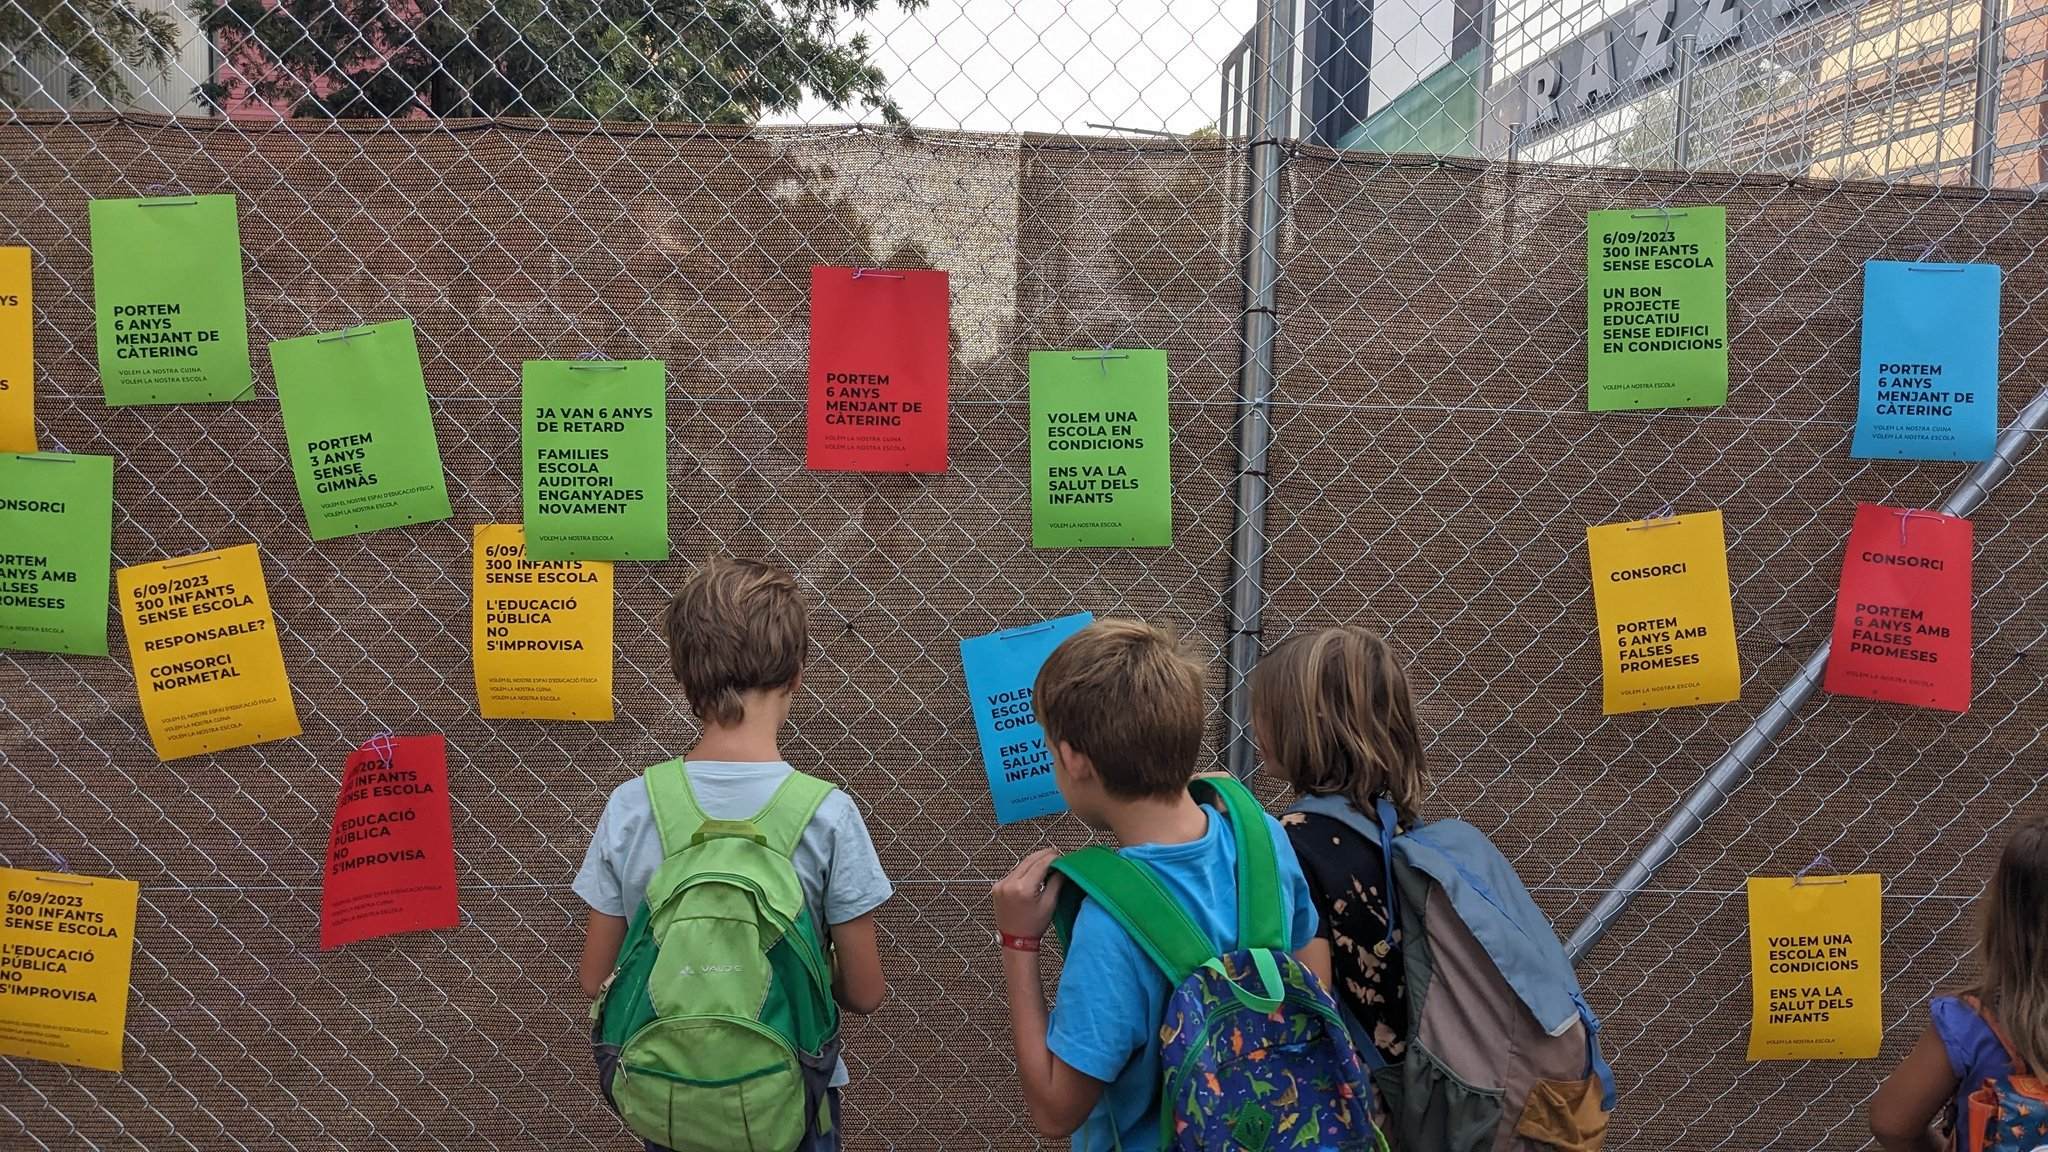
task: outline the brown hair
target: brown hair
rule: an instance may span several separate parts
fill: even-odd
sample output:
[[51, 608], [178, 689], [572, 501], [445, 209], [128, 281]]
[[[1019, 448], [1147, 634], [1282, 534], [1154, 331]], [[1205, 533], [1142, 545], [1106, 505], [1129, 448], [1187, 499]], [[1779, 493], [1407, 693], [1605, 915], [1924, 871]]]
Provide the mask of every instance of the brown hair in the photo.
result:
[[1063, 741], [1091, 759], [1109, 794], [1126, 798], [1167, 797], [1185, 789], [1195, 770], [1203, 736], [1203, 670], [1169, 633], [1137, 620], [1105, 619], [1094, 622], [1057, 646], [1039, 670], [1033, 689], [1034, 709], [1050, 743]]
[[787, 571], [757, 562], [713, 557], [673, 596], [662, 617], [662, 629], [669, 646], [673, 673], [698, 719], [708, 723], [731, 726], [744, 720], [743, 693], [750, 690], [782, 688], [796, 682], [808, 652], [806, 611], [795, 578]]
[[1425, 760], [1406, 674], [1384, 638], [1360, 627], [1339, 627], [1288, 638], [1263, 657], [1252, 674], [1251, 722], [1258, 742], [1271, 761], [1269, 765], [1296, 793], [1347, 795], [1363, 812], [1371, 812], [1378, 796], [1388, 794], [1403, 817], [1417, 817], [1426, 787]]
[[1967, 991], [1998, 1024], [2032, 1075], [2048, 1075], [2048, 820], [2022, 826], [2007, 842], [1982, 902], [1977, 982]]

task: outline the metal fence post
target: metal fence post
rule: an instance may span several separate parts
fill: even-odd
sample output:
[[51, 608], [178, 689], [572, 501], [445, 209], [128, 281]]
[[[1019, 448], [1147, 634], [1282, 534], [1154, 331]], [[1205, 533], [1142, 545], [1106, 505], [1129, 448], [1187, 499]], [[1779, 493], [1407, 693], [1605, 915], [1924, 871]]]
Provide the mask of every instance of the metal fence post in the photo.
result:
[[1265, 600], [1263, 566], [1266, 550], [1267, 454], [1272, 435], [1270, 406], [1273, 383], [1273, 346], [1276, 338], [1275, 289], [1279, 276], [1280, 179], [1292, 109], [1293, 0], [1260, 0], [1259, 35], [1265, 40], [1253, 118], [1257, 127], [1247, 149], [1251, 186], [1245, 234], [1244, 286], [1237, 423], [1237, 473], [1234, 496], [1236, 520], [1231, 551], [1226, 664], [1226, 765], [1240, 778], [1252, 772], [1255, 752], [1249, 730], [1249, 676], [1261, 650], [1260, 622]]
[[2002, 0], [1982, 0], [1975, 69], [1976, 94], [1971, 165], [1971, 182], [1982, 189], [1993, 186], [1993, 170], [1997, 147], [1998, 104], [2002, 89]]
[[[1654, 877], [1743, 784], [1796, 713], [1805, 706], [1819, 686], [1831, 651], [1831, 639], [1822, 642], [1791, 682], [1783, 688], [1717, 762], [1567, 941], [1565, 948], [1574, 965], [1582, 961]], [[1969, 516], [2011, 472], [2035, 435], [2048, 425], [2048, 388], [2044, 388], [2026, 405], [2000, 439], [1992, 458], [1978, 465], [1946, 499], [1939, 511], [1950, 516]]]
[[1675, 97], [1676, 107], [1674, 131], [1674, 167], [1682, 171], [1690, 168], [1692, 142], [1694, 77], [1697, 61], [1696, 36], [1689, 34], [1681, 37], [1678, 48], [1676, 92]]

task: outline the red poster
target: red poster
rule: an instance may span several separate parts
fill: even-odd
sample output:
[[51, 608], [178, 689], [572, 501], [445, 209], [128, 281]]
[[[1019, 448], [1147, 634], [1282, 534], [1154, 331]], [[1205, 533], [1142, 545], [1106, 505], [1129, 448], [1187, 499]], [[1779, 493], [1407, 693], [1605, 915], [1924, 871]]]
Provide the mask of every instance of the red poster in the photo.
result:
[[322, 906], [321, 948], [329, 949], [388, 934], [453, 927], [459, 918], [444, 740], [441, 735], [374, 737], [349, 756], [330, 834]]
[[1861, 504], [1847, 545], [1824, 685], [1827, 692], [1966, 713], [1972, 692], [1972, 525], [1967, 519], [1930, 512]]
[[807, 466], [814, 470], [885, 472], [942, 472], [947, 469], [949, 320], [948, 273], [930, 270], [849, 268], [813, 266], [808, 391]]

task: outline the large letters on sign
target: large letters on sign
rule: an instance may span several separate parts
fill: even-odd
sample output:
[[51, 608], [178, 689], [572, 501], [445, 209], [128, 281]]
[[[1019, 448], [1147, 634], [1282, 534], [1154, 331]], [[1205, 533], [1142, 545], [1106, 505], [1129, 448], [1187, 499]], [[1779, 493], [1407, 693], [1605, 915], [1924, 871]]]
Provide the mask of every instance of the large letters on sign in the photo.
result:
[[1864, 303], [1858, 418], [1851, 448], [1853, 457], [1978, 461], [1993, 455], [1997, 432], [2001, 268], [1987, 264], [1931, 264], [1872, 261], [1865, 264]]
[[0, 247], [0, 452], [35, 452], [34, 403], [33, 310], [30, 250], [24, 247]]
[[664, 560], [668, 555], [665, 369], [659, 360], [630, 361], [527, 361], [521, 373], [526, 545], [533, 559]]
[[526, 557], [522, 525], [476, 525], [473, 537], [473, 664], [481, 714], [486, 718], [533, 718], [595, 721], [612, 719], [614, 569], [608, 561], [537, 561]]
[[1724, 702], [1739, 698], [1740, 679], [1721, 512], [1713, 511], [1587, 529], [1604, 677], [1603, 712], [1613, 714], [1655, 708]]
[[813, 267], [808, 390], [807, 466], [815, 470], [890, 472], [944, 472], [948, 461], [948, 276], [944, 271], [858, 269]]
[[143, 716], [159, 757], [166, 760], [297, 736], [301, 731], [275, 628], [257, 546], [245, 545], [121, 569], [117, 576], [119, 601]]
[[1165, 547], [1173, 543], [1171, 459], [1166, 354], [1161, 350], [1033, 351], [1029, 357], [1033, 547]]
[[0, 979], [0, 1055], [44, 1060], [120, 1072], [139, 886], [128, 880], [0, 868], [0, 891], [5, 894], [4, 919], [0, 919], [0, 959], [6, 959], [7, 979]]
[[48, 453], [0, 454], [0, 530], [0, 648], [96, 655], [107, 654], [107, 611], [111, 542], [113, 460], [109, 456]]
[[1062, 811], [1067, 807], [1054, 782], [1052, 759], [1032, 706], [1033, 686], [1039, 669], [1059, 643], [1091, 622], [1092, 614], [1082, 613], [960, 641], [965, 683], [976, 721], [980, 746], [998, 823], [1009, 823]]
[[113, 406], [231, 401], [253, 396], [236, 200], [231, 194], [92, 201], [89, 207], [99, 367], [106, 402]]
[[1972, 525], [1967, 519], [1931, 512], [1860, 504], [1846, 548], [1824, 688], [1833, 693], [1960, 712], [1967, 711], [1971, 697]]
[[1748, 1060], [1866, 1059], [1878, 1055], [1882, 1042], [1881, 879], [1874, 875], [1748, 879], [1753, 1013]]
[[455, 926], [459, 919], [444, 741], [440, 735], [373, 737], [349, 755], [331, 826], [322, 899], [321, 948], [330, 949], [377, 936]]
[[272, 343], [271, 351], [292, 468], [312, 538], [319, 540], [448, 518], [451, 510], [411, 319], [400, 320]]
[[1728, 394], [1728, 336], [1724, 208], [1716, 205], [1628, 211], [1597, 211], [1588, 214], [1588, 408], [1593, 411], [1722, 405]]

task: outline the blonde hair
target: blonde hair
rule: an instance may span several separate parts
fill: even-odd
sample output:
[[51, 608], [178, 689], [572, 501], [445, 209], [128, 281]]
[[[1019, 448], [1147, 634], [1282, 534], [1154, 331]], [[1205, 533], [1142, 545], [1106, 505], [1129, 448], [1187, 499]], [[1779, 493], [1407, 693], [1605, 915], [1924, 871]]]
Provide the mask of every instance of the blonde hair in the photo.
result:
[[1195, 770], [1203, 736], [1203, 670], [1169, 633], [1137, 620], [1104, 619], [1093, 622], [1058, 645], [1042, 665], [1034, 684], [1032, 704], [1049, 743], [1065, 742], [1090, 759], [1109, 794], [1126, 798], [1165, 797], [1184, 790]]
[[1372, 812], [1377, 796], [1388, 795], [1404, 818], [1418, 817], [1426, 788], [1425, 762], [1407, 676], [1385, 639], [1362, 627], [1339, 627], [1291, 637], [1261, 658], [1252, 675], [1251, 716], [1253, 731], [1271, 769], [1298, 794], [1346, 796], [1364, 812]]
[[808, 653], [807, 615], [796, 581], [789, 572], [762, 563], [713, 557], [681, 586], [663, 613], [662, 629], [670, 649], [672, 670], [697, 718], [709, 724], [735, 725], [746, 717], [742, 695], [749, 690], [783, 688], [796, 682]]
[[1967, 992], [2000, 1027], [2033, 1076], [2048, 1076], [2048, 820], [2022, 826], [2007, 842], [1981, 905], [1982, 919], [1978, 953], [1978, 980]]

